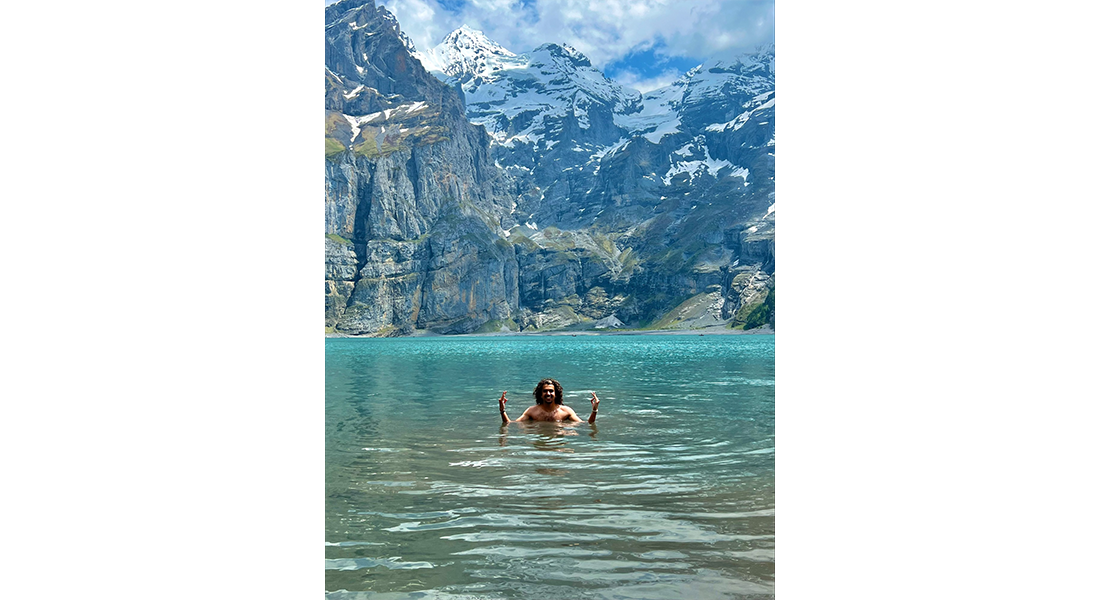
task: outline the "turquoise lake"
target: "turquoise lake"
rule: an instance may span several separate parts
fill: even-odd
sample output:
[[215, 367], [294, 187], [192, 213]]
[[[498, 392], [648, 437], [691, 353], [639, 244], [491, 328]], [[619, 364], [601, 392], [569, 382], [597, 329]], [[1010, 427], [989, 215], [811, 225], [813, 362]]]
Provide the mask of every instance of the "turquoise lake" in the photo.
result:
[[[774, 335], [582, 335], [573, 336], [455, 337], [326, 340], [326, 597], [332, 599], [580, 599], [769, 598], [774, 596]], [[531, 391], [543, 377], [553, 377], [563, 384], [566, 404], [587, 420], [591, 390], [602, 400], [596, 425], [542, 423], [501, 425], [496, 399], [508, 389], [508, 415], [515, 420], [533, 403]]]

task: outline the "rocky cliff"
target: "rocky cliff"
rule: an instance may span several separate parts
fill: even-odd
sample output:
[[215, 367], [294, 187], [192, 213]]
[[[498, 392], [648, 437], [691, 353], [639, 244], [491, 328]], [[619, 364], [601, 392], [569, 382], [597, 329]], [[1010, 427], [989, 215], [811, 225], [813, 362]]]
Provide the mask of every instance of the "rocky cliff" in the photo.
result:
[[643, 96], [607, 80], [583, 55], [564, 45], [548, 44], [518, 56], [466, 27], [427, 53], [418, 53], [389, 13], [369, 0], [345, 0], [326, 8], [326, 329], [347, 334], [400, 335], [423, 329], [446, 333], [607, 325], [683, 327], [717, 323], [754, 324], [774, 317], [774, 197], [774, 68], [770, 49], [736, 62], [704, 64], [671, 86]]
[[490, 161], [488, 135], [465, 118], [461, 94], [428, 74], [409, 53], [395, 18], [370, 0], [346, 0], [326, 8], [326, 326], [350, 334], [399, 335], [424, 327], [446, 333], [466, 333], [488, 321], [508, 319], [517, 308], [517, 263], [513, 246], [500, 240], [497, 214], [510, 202], [508, 178]]

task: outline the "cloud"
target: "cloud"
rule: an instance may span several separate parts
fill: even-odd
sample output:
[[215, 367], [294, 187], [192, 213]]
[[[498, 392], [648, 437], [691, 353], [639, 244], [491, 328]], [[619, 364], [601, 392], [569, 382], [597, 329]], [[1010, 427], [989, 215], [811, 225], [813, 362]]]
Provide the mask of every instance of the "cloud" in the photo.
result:
[[633, 88], [643, 94], [648, 92], [671, 84], [683, 74], [682, 70], [668, 69], [654, 77], [644, 77], [635, 71], [629, 70], [622, 70], [617, 73], [614, 78], [617, 82], [625, 87]]
[[432, 5], [435, 9], [435, 20], [442, 32], [437, 35], [427, 36], [423, 42], [407, 31], [418, 47], [431, 48], [438, 44], [446, 34], [463, 25], [482, 31], [491, 38], [514, 52], [525, 52], [543, 43], [562, 40], [542, 37], [540, 16], [538, 10], [538, 2], [514, 0], [468, 0], [460, 2], [457, 9], [447, 8], [447, 3], [441, 3], [436, 0], [382, 0], [398, 18], [404, 30], [404, 14], [416, 19], [425, 13], [421, 10], [417, 15], [408, 9], [419, 4]]
[[412, 39], [417, 49], [422, 50], [430, 49], [439, 43], [446, 34], [452, 32], [456, 27], [450, 27], [449, 13], [443, 9], [433, 0], [388, 0], [377, 4], [383, 5], [397, 17], [401, 30]]
[[672, 56], [699, 58], [726, 58], [774, 42], [774, 0], [469, 0], [442, 4], [436, 0], [381, 0], [396, 15], [404, 30], [421, 49], [435, 47], [447, 33], [464, 24], [483, 31], [491, 38], [514, 52], [524, 52], [546, 42], [566, 43], [586, 54], [598, 68], [618, 61], [630, 54], [651, 47], [659, 37], [663, 42], [662, 52]]

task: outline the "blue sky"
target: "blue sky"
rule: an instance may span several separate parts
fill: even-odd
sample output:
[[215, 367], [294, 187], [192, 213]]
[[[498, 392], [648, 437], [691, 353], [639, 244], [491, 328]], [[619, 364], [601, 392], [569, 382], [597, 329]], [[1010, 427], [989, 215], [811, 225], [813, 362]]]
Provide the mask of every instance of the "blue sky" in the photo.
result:
[[483, 31], [492, 39], [516, 53], [528, 51], [545, 42], [568, 43], [585, 54], [611, 78], [643, 91], [666, 85], [687, 70], [710, 58], [728, 58], [774, 42], [774, 0], [375, 0], [396, 15], [404, 32], [411, 37], [419, 49], [427, 49], [437, 45], [446, 34], [464, 24]]

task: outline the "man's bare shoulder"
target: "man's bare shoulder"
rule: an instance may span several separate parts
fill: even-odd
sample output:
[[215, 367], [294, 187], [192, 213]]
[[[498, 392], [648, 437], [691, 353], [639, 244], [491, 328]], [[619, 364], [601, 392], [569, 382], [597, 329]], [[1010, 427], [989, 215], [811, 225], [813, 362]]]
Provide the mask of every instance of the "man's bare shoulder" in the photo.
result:
[[563, 405], [559, 408], [561, 409], [556, 415], [557, 418], [555, 420], [561, 421], [572, 420], [580, 420], [580, 419], [572, 408], [565, 405]]

